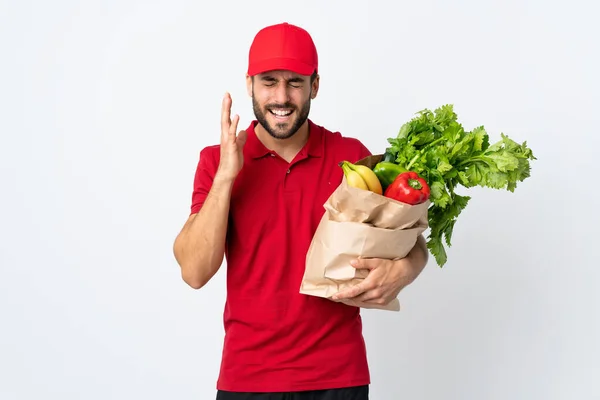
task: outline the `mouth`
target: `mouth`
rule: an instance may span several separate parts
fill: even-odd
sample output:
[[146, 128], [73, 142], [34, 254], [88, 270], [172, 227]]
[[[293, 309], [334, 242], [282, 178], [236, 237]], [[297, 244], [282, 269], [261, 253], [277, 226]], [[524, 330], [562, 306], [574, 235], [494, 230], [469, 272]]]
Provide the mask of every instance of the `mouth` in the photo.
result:
[[287, 120], [292, 115], [293, 111], [292, 109], [269, 109], [269, 112], [278, 120]]

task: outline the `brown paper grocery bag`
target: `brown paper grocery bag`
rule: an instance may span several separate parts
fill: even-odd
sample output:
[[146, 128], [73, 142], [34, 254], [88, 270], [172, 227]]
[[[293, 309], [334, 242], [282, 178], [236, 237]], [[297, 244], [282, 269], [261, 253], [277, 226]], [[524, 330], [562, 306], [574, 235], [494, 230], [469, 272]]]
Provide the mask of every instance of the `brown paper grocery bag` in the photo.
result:
[[[324, 204], [325, 211], [314, 235], [306, 257], [305, 273], [301, 282], [300, 293], [320, 297], [329, 298], [335, 293], [359, 282], [366, 277], [368, 271], [356, 269], [349, 264], [354, 257], [396, 259], [405, 257], [415, 244], [418, 236], [428, 228], [427, 212], [430, 201], [415, 205], [410, 205], [361, 189], [349, 186], [345, 178]], [[396, 311], [400, 309], [399, 301], [396, 299], [387, 305], [361, 305], [361, 307]], [[367, 157], [357, 163], [372, 167], [381, 159], [381, 155]], [[343, 301], [351, 306], [351, 302]]]

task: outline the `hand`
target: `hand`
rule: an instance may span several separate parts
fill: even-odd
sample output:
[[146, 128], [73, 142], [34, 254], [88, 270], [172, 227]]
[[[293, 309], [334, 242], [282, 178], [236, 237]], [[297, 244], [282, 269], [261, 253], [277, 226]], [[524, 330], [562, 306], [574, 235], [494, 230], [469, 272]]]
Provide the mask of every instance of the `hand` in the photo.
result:
[[243, 130], [236, 134], [239, 118], [237, 114], [231, 120], [231, 110], [232, 100], [230, 94], [226, 93], [222, 101], [221, 122], [220, 161], [219, 168], [219, 174], [226, 179], [234, 180], [243, 165], [243, 148], [246, 142], [247, 137], [247, 133]]
[[335, 301], [345, 300], [348, 303], [359, 307], [361, 303], [369, 305], [386, 305], [396, 298], [402, 289], [414, 281], [424, 268], [428, 259], [428, 256], [422, 240], [421, 238], [405, 259], [392, 260], [375, 258], [360, 258], [352, 261], [351, 265], [358, 269], [367, 269], [369, 272], [366, 278], [356, 285], [336, 293], [331, 299]]

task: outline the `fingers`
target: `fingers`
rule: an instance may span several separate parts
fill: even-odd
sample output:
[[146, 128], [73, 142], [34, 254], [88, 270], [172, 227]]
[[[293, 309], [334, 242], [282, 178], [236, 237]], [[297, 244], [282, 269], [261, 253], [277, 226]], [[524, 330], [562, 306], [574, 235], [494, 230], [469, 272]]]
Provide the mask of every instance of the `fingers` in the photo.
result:
[[378, 267], [381, 264], [382, 260], [373, 258], [358, 258], [351, 261], [350, 264], [354, 267], [358, 269], [366, 269], [371, 270]]
[[359, 283], [347, 289], [341, 291], [333, 295], [332, 298], [334, 300], [340, 300], [353, 298], [358, 296], [362, 294], [367, 290], [368, 290], [367, 285], [364, 280]]
[[369, 290], [354, 298], [352, 300], [358, 302], [374, 304], [384, 304], [385, 302], [382, 290], [374, 289], [373, 290]]
[[222, 131], [225, 132], [229, 129], [230, 123], [231, 123], [230, 116], [232, 101], [230, 94], [227, 92], [224, 96], [222, 102], [221, 119], [221, 123]]
[[[224, 96], [222, 101], [221, 118], [221, 141], [224, 143], [228, 141], [232, 141], [231, 128], [232, 127], [231, 112], [232, 100], [230, 95], [227, 91]], [[237, 126], [237, 120], [235, 123], [234, 133]], [[235, 137], [235, 132], [232, 136]], [[237, 119], [239, 120], [239, 116]]]
[[332, 296], [332, 300], [337, 301], [351, 302], [356, 304], [385, 305], [389, 303], [395, 296], [396, 291], [390, 292], [391, 288], [396, 286], [390, 284], [389, 281], [398, 282], [395, 277], [390, 278], [392, 261], [391, 260], [375, 258], [360, 258], [360, 257], [349, 262], [354, 268], [368, 270], [368, 276], [355, 285], [340, 291]]
[[[223, 142], [228, 142], [232, 143], [236, 141], [236, 134], [240, 118], [237, 114], [231, 117], [231, 112], [232, 100], [230, 95], [227, 91], [224, 96], [222, 101], [221, 118], [221, 128], [222, 132], [221, 137]], [[242, 141], [245, 142], [245, 137]]]
[[364, 305], [381, 306], [389, 304], [394, 298], [387, 295], [379, 288], [369, 289], [354, 297], [347, 298], [344, 294], [341, 298], [332, 297], [332, 300], [346, 303], [346, 304], [358, 306]]
[[378, 279], [381, 275], [382, 270], [374, 271], [373, 270], [380, 266], [382, 260], [376, 259], [371, 259], [359, 258], [349, 262], [352, 266], [358, 269], [365, 269], [369, 270], [369, 274], [357, 284], [336, 293], [331, 299], [335, 300], [352, 299], [357, 298], [362, 295], [364, 297], [366, 292], [370, 298], [373, 298], [373, 291], [378, 290], [379, 286], [377, 283]]
[[239, 115], [236, 114], [233, 118], [229, 127], [228, 133], [229, 135], [230, 140], [234, 141], [236, 136], [237, 128], [239, 120]]

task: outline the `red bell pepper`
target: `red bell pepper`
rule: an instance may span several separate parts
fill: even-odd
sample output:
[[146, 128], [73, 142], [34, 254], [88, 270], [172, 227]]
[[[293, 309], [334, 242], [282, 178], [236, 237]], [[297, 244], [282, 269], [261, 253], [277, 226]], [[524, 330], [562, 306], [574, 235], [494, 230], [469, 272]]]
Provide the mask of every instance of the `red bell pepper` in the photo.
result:
[[430, 193], [430, 189], [426, 181], [415, 172], [409, 171], [399, 174], [389, 186], [385, 189], [384, 196], [385, 196], [407, 204], [414, 205], [424, 202], [429, 199]]

